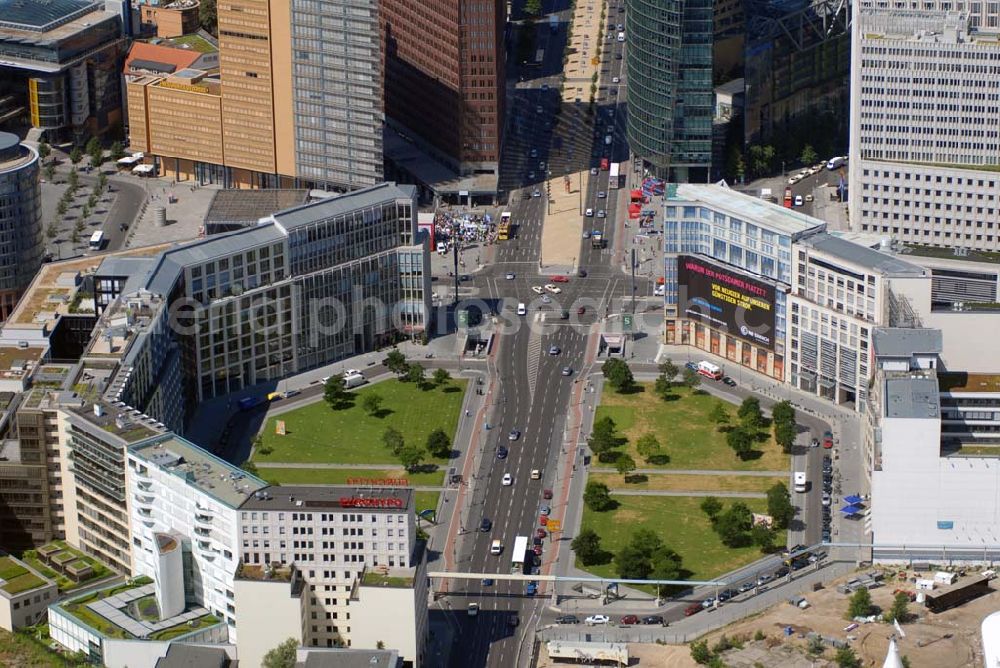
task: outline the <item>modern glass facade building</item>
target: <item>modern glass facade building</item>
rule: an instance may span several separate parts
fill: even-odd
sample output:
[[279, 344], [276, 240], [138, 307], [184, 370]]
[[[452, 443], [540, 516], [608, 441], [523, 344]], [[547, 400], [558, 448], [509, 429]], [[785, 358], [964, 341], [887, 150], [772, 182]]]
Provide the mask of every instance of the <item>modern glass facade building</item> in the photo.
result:
[[6, 319], [41, 265], [43, 248], [40, 189], [39, 180], [39, 157], [34, 149], [22, 144], [16, 134], [0, 133], [0, 319]]
[[628, 0], [626, 64], [628, 73], [628, 139], [631, 150], [645, 161], [658, 175], [676, 182], [707, 182], [712, 154], [713, 83], [713, 3], [709, 0]]
[[[792, 281], [792, 244], [798, 239], [821, 230], [825, 227], [822, 222], [799, 213], [720, 186], [687, 184], [667, 186], [664, 210], [665, 343], [693, 345], [781, 380], [785, 378], [787, 297]], [[686, 297], [698, 298], [693, 289], [683, 283], [681, 261], [691, 257], [729, 276], [732, 283], [739, 282], [761, 287], [774, 302], [766, 305], [773, 318], [773, 331], [768, 332], [769, 346], [756, 343], [729, 327], [712, 325], [691, 317], [682, 310]]]

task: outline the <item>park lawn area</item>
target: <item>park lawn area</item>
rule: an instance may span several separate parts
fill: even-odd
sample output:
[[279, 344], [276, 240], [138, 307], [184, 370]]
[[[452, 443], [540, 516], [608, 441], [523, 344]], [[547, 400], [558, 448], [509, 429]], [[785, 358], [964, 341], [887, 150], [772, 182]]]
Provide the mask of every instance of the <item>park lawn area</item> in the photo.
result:
[[416, 513], [430, 509], [436, 510], [439, 502], [440, 493], [436, 492], [422, 491], [417, 491], [414, 493], [415, 497], [415, 507]]
[[12, 633], [0, 628], [0, 666], [43, 668], [64, 668], [88, 665], [84, 662], [77, 662], [54, 651], [49, 650], [42, 641], [35, 640], [26, 633]]
[[[677, 398], [669, 401], [661, 401], [653, 392], [653, 383], [637, 383], [637, 390], [623, 395], [607, 386], [596, 414], [596, 420], [608, 415], [615, 421], [617, 431], [630, 442], [624, 448], [635, 460], [640, 468], [688, 469], [701, 470], [755, 470], [786, 471], [790, 469], [790, 459], [774, 441], [773, 435], [769, 433], [767, 440], [755, 443], [754, 448], [762, 454], [756, 459], [741, 461], [726, 443], [725, 436], [709, 418], [710, 411], [720, 399], [706, 393], [694, 393], [686, 387], [674, 387], [672, 391]], [[665, 464], [646, 463], [636, 452], [634, 444], [643, 435], [651, 432], [656, 435], [669, 459]], [[736, 406], [727, 402], [723, 402], [730, 412], [730, 424], [736, 424]]]
[[[731, 548], [724, 545], [712, 529], [708, 518], [699, 507], [704, 497], [668, 497], [612, 496], [620, 504], [613, 510], [597, 513], [585, 507], [581, 528], [591, 528], [601, 537], [601, 548], [613, 554], [629, 542], [632, 532], [640, 528], [647, 528], [657, 533], [669, 547], [681, 555], [683, 568], [691, 572], [690, 579], [709, 579], [752, 562], [762, 556], [759, 547]], [[577, 561], [577, 567], [603, 577], [618, 577], [614, 560], [606, 564], [585, 567]], [[766, 512], [766, 499], [720, 499], [725, 509], [738, 500], [755, 512]]]
[[[259, 466], [266, 466], [267, 462], [369, 464], [385, 464], [398, 465], [398, 461], [382, 443], [382, 436], [386, 428], [393, 427], [401, 432], [406, 443], [424, 447], [429, 433], [440, 427], [450, 438], [454, 438], [467, 382], [463, 379], [451, 379], [446, 386], [422, 390], [415, 384], [392, 379], [362, 388], [353, 393], [356, 397], [352, 406], [334, 411], [322, 400], [268, 419], [261, 435], [263, 449], [272, 448], [264, 455], [258, 447], [252, 460]], [[382, 416], [370, 416], [361, 407], [361, 398], [367, 394], [377, 394], [383, 398]], [[286, 435], [276, 435], [275, 422], [279, 419], [286, 423]]]
[[445, 469], [428, 472], [407, 473], [403, 468], [391, 469], [359, 469], [355, 468], [345, 469], [311, 468], [275, 468], [262, 465], [258, 467], [258, 476], [269, 481], [275, 481], [282, 484], [319, 484], [340, 485], [345, 484], [348, 478], [382, 479], [387, 478], [405, 478], [414, 486], [444, 486]]
[[[587, 479], [607, 484], [610, 489], [700, 492], [751, 492], [766, 493], [767, 489], [780, 481], [788, 485], [787, 477], [767, 476], [714, 475], [664, 474], [632, 474], [629, 482], [625, 482], [622, 475], [615, 473], [591, 473]], [[643, 481], [632, 483], [631, 479]]]

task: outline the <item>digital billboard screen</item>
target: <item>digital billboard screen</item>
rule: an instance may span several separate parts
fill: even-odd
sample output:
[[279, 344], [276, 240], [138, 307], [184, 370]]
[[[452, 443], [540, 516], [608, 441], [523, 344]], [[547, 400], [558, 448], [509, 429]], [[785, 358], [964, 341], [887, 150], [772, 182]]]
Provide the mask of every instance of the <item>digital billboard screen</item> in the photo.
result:
[[775, 287], [769, 283], [749, 277], [734, 270], [700, 257], [681, 255], [678, 259], [678, 297], [679, 311], [687, 317], [762, 347], [774, 350], [775, 306]]

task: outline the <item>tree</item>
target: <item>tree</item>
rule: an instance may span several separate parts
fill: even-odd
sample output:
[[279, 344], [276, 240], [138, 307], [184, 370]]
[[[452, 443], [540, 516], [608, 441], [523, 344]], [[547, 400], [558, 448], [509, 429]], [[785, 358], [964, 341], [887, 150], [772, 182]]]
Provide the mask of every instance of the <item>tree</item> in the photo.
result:
[[770, 171], [775, 157], [775, 150], [773, 146], [769, 145], [751, 145], [748, 150], [750, 169], [755, 178], [764, 175]]
[[298, 642], [293, 638], [288, 638], [276, 647], [268, 651], [264, 656], [262, 662], [263, 668], [294, 668], [296, 661], [296, 655], [298, 646]]
[[389, 449], [397, 457], [405, 445], [403, 434], [396, 429], [389, 426], [383, 433], [382, 438], [383, 445]]
[[712, 660], [713, 656], [708, 646], [707, 641], [701, 640], [703, 641], [693, 642], [690, 647], [691, 655], [692, 659], [699, 665], [707, 665]]
[[594, 511], [599, 512], [607, 510], [614, 506], [614, 502], [610, 495], [610, 491], [607, 485], [603, 483], [595, 481], [589, 481], [586, 486], [583, 497], [585, 503], [587, 507]]
[[775, 535], [773, 531], [763, 524], [757, 524], [752, 527], [750, 531], [750, 538], [752, 543], [760, 548], [762, 552], [770, 552], [774, 545], [775, 541]]
[[102, 192], [107, 185], [107, 175], [102, 171], [98, 176], [96, 187], [96, 191], [99, 193]]
[[810, 166], [816, 163], [818, 156], [816, 152], [810, 144], [806, 144], [803, 148], [800, 158], [801, 163], [805, 166]]
[[125, 151], [123, 145], [120, 141], [114, 141], [110, 148], [110, 158], [115, 161], [119, 160], [125, 157]]
[[447, 384], [451, 378], [450, 374], [447, 369], [441, 368], [437, 368], [433, 373], [433, 381], [436, 386], [441, 386]]
[[407, 362], [404, 354], [397, 349], [392, 349], [383, 360], [382, 364], [393, 373], [402, 376], [407, 372]]
[[892, 605], [886, 617], [887, 621], [897, 621], [901, 623], [905, 622], [909, 616], [908, 610], [909, 596], [906, 592], [899, 592], [894, 597]]
[[720, 400], [715, 403], [709, 415], [709, 419], [719, 425], [723, 425], [729, 421], [729, 414], [724, 402]]
[[217, 37], [217, 5], [216, 0], [202, 0], [199, 7], [199, 22], [201, 27], [213, 35]]
[[732, 448], [738, 457], [742, 460], [746, 460], [752, 451], [753, 447], [752, 436], [743, 428], [733, 428], [726, 435], [727, 445]]
[[869, 615], [872, 607], [872, 601], [870, 593], [867, 588], [861, 588], [854, 592], [850, 599], [847, 614], [847, 619], [852, 619], [856, 617], [864, 617]]
[[656, 437], [654, 433], [646, 433], [637, 440], [636, 445], [636, 449], [639, 455], [647, 462], [649, 462], [658, 456], [661, 450], [661, 445]]
[[656, 379], [654, 385], [654, 393], [662, 399], [666, 400], [670, 397], [672, 393], [671, 391], [673, 384], [666, 374], [661, 374]]
[[418, 447], [411, 445], [404, 445], [398, 455], [401, 463], [408, 472], [411, 472], [421, 465], [424, 453]]
[[365, 412], [372, 416], [379, 414], [383, 401], [383, 397], [377, 393], [371, 392], [364, 395], [362, 399], [362, 407]]
[[73, 167], [68, 174], [68, 183], [70, 190], [75, 191], [79, 184], [79, 175], [75, 167]]
[[68, 157], [70, 161], [74, 166], [78, 164], [83, 158], [83, 154], [78, 146], [74, 146], [70, 153]]
[[90, 204], [84, 204], [84, 205], [81, 210], [81, 215], [83, 219], [85, 219], [89, 217], [91, 213], [91, 209], [89, 205]]
[[759, 429], [763, 421], [759, 400], [755, 397], [750, 396], [744, 399], [739, 408], [737, 414], [743, 424], [747, 429], [754, 430]]
[[699, 386], [701, 382], [701, 376], [695, 371], [687, 367], [685, 367], [682, 373], [683, 384], [690, 389], [693, 390]]
[[719, 515], [715, 523], [714, 527], [723, 543], [730, 547], [741, 547], [746, 545], [749, 540], [748, 534], [752, 527], [752, 513], [744, 503], [737, 502]]
[[64, 216], [68, 210], [68, 203], [64, 200], [60, 200], [57, 205], [57, 212], [60, 216]]
[[835, 660], [839, 668], [861, 668], [862, 664], [854, 652], [852, 648], [846, 646], [837, 650], [835, 657]]
[[797, 432], [796, 426], [794, 422], [775, 422], [774, 427], [774, 435], [776, 443], [780, 446], [785, 454], [790, 454]]
[[649, 558], [640, 550], [631, 544], [622, 548], [615, 557], [616, 564], [619, 577], [626, 579], [647, 579], [652, 568]]
[[51, 152], [51, 148], [49, 144], [43, 140], [39, 143], [37, 148], [40, 158], [43, 162], [50, 156]]
[[90, 160], [92, 166], [99, 167], [103, 160], [103, 148], [101, 145], [100, 140], [96, 137], [92, 137], [85, 146], [85, 151]]
[[717, 518], [723, 507], [721, 501], [717, 498], [713, 496], [709, 496], [704, 498], [700, 505], [701, 510], [708, 516], [710, 520], [714, 522]]
[[634, 382], [634, 378], [632, 373], [626, 362], [620, 358], [615, 357], [608, 360], [604, 363], [602, 371], [604, 376], [612, 387], [619, 392], [625, 391], [631, 388]]
[[784, 483], [778, 482], [767, 490], [767, 505], [768, 513], [772, 518], [775, 528], [779, 530], [786, 530], [794, 516], [795, 510], [791, 502], [788, 488]]
[[588, 446], [592, 452], [598, 456], [602, 461], [613, 461], [612, 452], [619, 443], [615, 434], [615, 422], [609, 417], [605, 416], [594, 423], [592, 433], [588, 440]]
[[50, 163], [45, 166], [44, 171], [44, 176], [47, 182], [51, 182], [54, 180], [56, 169], [54, 164]]
[[250, 460], [246, 460], [241, 464], [240, 468], [244, 471], [248, 472], [252, 475], [257, 476], [258, 472], [256, 465]]
[[636, 549], [642, 554], [648, 558], [657, 550], [663, 547], [663, 541], [654, 531], [645, 528], [641, 528], [634, 531], [631, 537], [629, 544]]
[[615, 466], [617, 471], [627, 480], [629, 476], [636, 468], [636, 462], [631, 456], [626, 453], [620, 453], [615, 460]]
[[428, 453], [435, 457], [442, 458], [446, 458], [450, 457], [452, 449], [450, 440], [447, 435], [442, 429], [438, 428], [433, 431], [428, 435], [426, 448]]
[[336, 410], [342, 407], [347, 402], [349, 394], [344, 386], [343, 374], [334, 374], [329, 377], [325, 383], [324, 388], [324, 399], [332, 409]]
[[589, 528], [586, 528], [581, 530], [575, 539], [571, 542], [571, 548], [583, 565], [587, 566], [599, 563], [602, 556], [602, 551], [600, 545], [600, 537], [595, 531]]
[[795, 410], [790, 401], [784, 400], [774, 405], [772, 409], [772, 418], [774, 422], [795, 422], [796, 415]]
[[92, 193], [88, 198], [87, 202], [87, 206], [92, 209], [94, 209], [98, 203], [98, 199], [97, 195]]
[[55, 223], [50, 223], [46, 228], [46, 234], [49, 239], [54, 239], [58, 234], [58, 232]]
[[422, 386], [424, 382], [424, 371], [423, 367], [416, 363], [408, 364], [403, 379], [408, 382], [412, 382], [420, 386]]
[[667, 380], [672, 382], [679, 372], [678, 367], [669, 359], [662, 361], [658, 366], [658, 369], [661, 375], [666, 376]]
[[[651, 567], [650, 578], [658, 580], [677, 580], [681, 579], [682, 573], [682, 558], [673, 550], [664, 546], [662, 546], [654, 550], [650, 558]], [[662, 594], [662, 588], [658, 585], [658, 595]]]

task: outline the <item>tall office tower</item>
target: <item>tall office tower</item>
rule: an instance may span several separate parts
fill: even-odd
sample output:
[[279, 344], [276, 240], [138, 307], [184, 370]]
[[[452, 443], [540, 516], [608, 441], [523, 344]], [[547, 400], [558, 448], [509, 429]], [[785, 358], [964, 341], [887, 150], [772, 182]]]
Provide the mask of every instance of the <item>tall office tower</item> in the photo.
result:
[[627, 40], [626, 61], [629, 82], [627, 96], [629, 111], [627, 133], [630, 149], [659, 175], [675, 182], [704, 182], [708, 178], [712, 152], [713, 88], [713, 3], [709, 0], [629, 0], [626, 27]]
[[923, 3], [896, 3], [891, 7], [862, 5], [854, 19], [851, 78], [851, 138], [849, 172], [850, 221], [855, 230], [891, 234], [904, 243], [997, 250], [1000, 246], [1000, 170], [1000, 121], [1000, 45], [997, 41], [997, 15], [995, 3], [970, 3], [971, 13], [948, 2]]
[[43, 238], [39, 176], [39, 156], [35, 150], [21, 143], [17, 135], [1, 132], [0, 137], [0, 319], [6, 319], [42, 264]]
[[499, 1], [435, 0], [423, 3], [412, 0], [383, 0], [381, 8], [382, 37], [385, 79], [385, 106], [387, 121], [416, 140], [437, 158], [463, 174], [497, 174], [505, 108], [505, 52], [503, 39], [505, 3]]
[[[164, 55], [156, 60], [146, 44], [136, 44], [125, 75], [129, 114], [129, 135], [131, 150], [144, 152], [158, 174], [181, 181], [246, 188], [301, 187], [348, 190], [375, 185], [383, 180], [381, 74], [377, 3], [373, 0], [317, 0], [295, 4], [273, 0], [235, 0], [218, 8], [218, 71], [207, 63], [178, 67], [176, 60]], [[187, 123], [192, 114], [198, 115], [199, 124]]]

